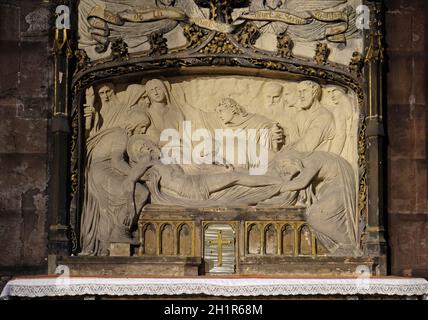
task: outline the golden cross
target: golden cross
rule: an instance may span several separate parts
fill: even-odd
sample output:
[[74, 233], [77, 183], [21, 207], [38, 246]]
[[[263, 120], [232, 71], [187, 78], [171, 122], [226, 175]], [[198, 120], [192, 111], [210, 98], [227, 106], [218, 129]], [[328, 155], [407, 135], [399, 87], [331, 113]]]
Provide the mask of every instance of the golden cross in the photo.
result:
[[209, 244], [212, 245], [217, 245], [218, 259], [218, 267], [222, 267], [222, 263], [223, 245], [231, 245], [233, 241], [229, 240], [223, 240], [222, 235], [222, 231], [219, 230], [217, 234], [217, 239], [215, 240], [209, 240]]

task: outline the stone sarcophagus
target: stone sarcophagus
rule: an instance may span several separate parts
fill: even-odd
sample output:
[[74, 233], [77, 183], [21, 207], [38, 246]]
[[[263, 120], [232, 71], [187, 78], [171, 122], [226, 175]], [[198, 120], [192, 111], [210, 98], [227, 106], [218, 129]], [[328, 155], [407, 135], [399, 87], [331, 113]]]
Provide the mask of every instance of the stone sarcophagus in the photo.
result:
[[[73, 274], [202, 275], [208, 274], [305, 275], [352, 275], [362, 266], [377, 274], [385, 273], [386, 263], [381, 190], [382, 137], [381, 78], [383, 56], [379, 3], [359, 0], [216, 1], [80, 0], [72, 8], [76, 18], [71, 29], [56, 33], [54, 48], [58, 86], [56, 92], [56, 147], [61, 156], [55, 169], [60, 187], [53, 190], [58, 218], [50, 228], [51, 252], [56, 262], [70, 265]], [[68, 118], [71, 125], [70, 140], [66, 129]], [[62, 170], [69, 163], [69, 176]]]

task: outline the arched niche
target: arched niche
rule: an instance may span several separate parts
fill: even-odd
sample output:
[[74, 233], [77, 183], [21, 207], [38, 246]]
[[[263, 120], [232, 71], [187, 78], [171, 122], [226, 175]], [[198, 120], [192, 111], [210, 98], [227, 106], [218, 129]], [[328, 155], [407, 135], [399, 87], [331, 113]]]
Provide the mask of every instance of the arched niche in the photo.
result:
[[302, 255], [311, 255], [312, 253], [312, 234], [310, 230], [308, 225], [305, 224], [300, 227], [299, 232], [299, 254]]
[[147, 255], [156, 255], [157, 253], [157, 236], [156, 227], [152, 224], [151, 223], [146, 225], [143, 232], [144, 246], [144, 254]]
[[295, 231], [293, 227], [293, 226], [286, 224], [282, 229], [281, 237], [282, 243], [282, 248], [281, 253], [284, 255], [290, 256], [294, 255], [295, 249]]
[[276, 255], [278, 252], [278, 243], [277, 232], [275, 226], [272, 224], [270, 224], [265, 227], [264, 235], [265, 241], [265, 254], [268, 255]]
[[191, 256], [192, 254], [192, 239], [191, 230], [188, 224], [183, 224], [179, 226], [178, 231], [178, 254], [182, 256]]
[[161, 229], [161, 234], [160, 232], [161, 239], [160, 244], [161, 242], [160, 254], [163, 255], [173, 255], [174, 253], [174, 241], [173, 228], [171, 224], [164, 224]]
[[248, 232], [247, 254], [261, 254], [261, 236], [259, 227], [255, 224], [249, 225]]

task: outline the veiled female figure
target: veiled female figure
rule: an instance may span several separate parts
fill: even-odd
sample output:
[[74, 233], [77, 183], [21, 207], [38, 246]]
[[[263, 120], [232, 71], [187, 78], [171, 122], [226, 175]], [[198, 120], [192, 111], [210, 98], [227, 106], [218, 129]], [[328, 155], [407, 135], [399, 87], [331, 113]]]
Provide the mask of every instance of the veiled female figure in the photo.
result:
[[[149, 194], [146, 188], [141, 184], [134, 186], [138, 177], [134, 177], [133, 173], [134, 169], [125, 160], [125, 155], [127, 148], [129, 136], [135, 133], [143, 133], [150, 124], [149, 120], [143, 112], [134, 112], [131, 117], [132, 121], [131, 129], [126, 130], [118, 127], [105, 129], [94, 137], [89, 138], [87, 142], [88, 156], [85, 178], [86, 180], [81, 227], [81, 255], [109, 255], [110, 242], [130, 242], [131, 238], [129, 229], [137, 214], [146, 202]], [[140, 167], [138, 171], [144, 171]]]
[[280, 192], [306, 190], [307, 222], [316, 233], [317, 237], [332, 255], [342, 256], [346, 255], [355, 256], [361, 254], [358, 245], [358, 233], [355, 215], [356, 209], [356, 189], [353, 169], [349, 163], [341, 157], [332, 153], [317, 151], [309, 153], [302, 153], [288, 150], [280, 155], [276, 161], [281, 170], [292, 176], [292, 180], [283, 185]]
[[151, 121], [151, 125], [147, 132], [148, 135], [152, 137], [158, 142], [162, 132], [162, 131], [168, 129], [174, 129], [179, 131], [184, 120], [184, 116], [173, 100], [171, 93], [171, 88], [169, 83], [158, 79], [152, 79], [147, 82], [145, 86], [146, 94], [148, 105], [146, 112]]

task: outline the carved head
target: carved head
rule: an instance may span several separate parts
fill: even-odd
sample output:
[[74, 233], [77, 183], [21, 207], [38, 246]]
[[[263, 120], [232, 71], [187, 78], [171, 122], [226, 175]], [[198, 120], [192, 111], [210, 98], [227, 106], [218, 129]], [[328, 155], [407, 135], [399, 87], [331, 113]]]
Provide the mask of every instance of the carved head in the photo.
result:
[[155, 160], [159, 159], [161, 154], [159, 147], [148, 137], [142, 134], [138, 134], [131, 137], [128, 142], [127, 151], [129, 159], [131, 163], [146, 163]]
[[216, 111], [218, 116], [223, 123], [226, 124], [230, 123], [236, 115], [243, 115], [243, 116], [247, 115], [247, 114], [244, 108], [237, 103], [234, 99], [230, 98], [223, 98], [218, 105], [215, 110]]
[[162, 80], [158, 79], [152, 79], [147, 82], [145, 87], [148, 97], [153, 104], [153, 102], [160, 103], [167, 103], [168, 101], [168, 94], [167, 89], [165, 85]]
[[339, 105], [344, 97], [346, 96], [346, 92], [343, 88], [335, 86], [330, 86], [326, 88], [325, 92], [326, 94], [326, 98], [334, 105]]
[[102, 84], [98, 89], [98, 94], [101, 100], [102, 104], [108, 103], [112, 100], [115, 95], [115, 91], [114, 84], [112, 83], [105, 83], [107, 84]]
[[278, 104], [281, 100], [281, 98], [283, 94], [283, 86], [277, 83], [269, 83], [264, 87], [264, 92], [266, 103], [267, 106], [272, 107]]
[[320, 85], [315, 82], [311, 81], [303, 81], [298, 84], [297, 93], [298, 93], [298, 97], [296, 105], [299, 109], [308, 109], [313, 105], [314, 101], [319, 101], [321, 98], [322, 90]]
[[297, 97], [295, 85], [290, 83], [287, 83], [283, 88], [283, 102], [285, 107], [293, 107], [296, 105], [297, 101]]

